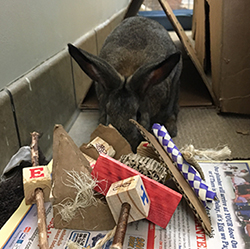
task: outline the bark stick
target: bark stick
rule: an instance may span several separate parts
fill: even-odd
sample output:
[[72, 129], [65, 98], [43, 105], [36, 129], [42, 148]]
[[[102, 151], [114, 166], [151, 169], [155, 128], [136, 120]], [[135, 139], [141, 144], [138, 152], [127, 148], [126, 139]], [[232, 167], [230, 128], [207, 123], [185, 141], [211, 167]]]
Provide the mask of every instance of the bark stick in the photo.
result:
[[32, 140], [31, 143], [30, 147], [31, 149], [31, 156], [32, 166], [39, 166], [39, 158], [38, 147], [38, 143], [39, 133], [35, 132], [32, 132], [31, 135]]
[[122, 205], [118, 222], [117, 227], [113, 241], [111, 248], [112, 249], [122, 249], [127, 227], [128, 217], [129, 219], [130, 208], [131, 208], [130, 204], [125, 202]]
[[[48, 244], [47, 233], [47, 228], [45, 211], [44, 204], [44, 194], [42, 189], [38, 188], [35, 191], [35, 196], [37, 208], [38, 229], [39, 239], [39, 245], [40, 249], [47, 249], [49, 248]], [[32, 166], [39, 166], [39, 162], [38, 143], [39, 133], [35, 132], [34, 131], [31, 135], [32, 139], [30, 147], [31, 147], [31, 156]]]

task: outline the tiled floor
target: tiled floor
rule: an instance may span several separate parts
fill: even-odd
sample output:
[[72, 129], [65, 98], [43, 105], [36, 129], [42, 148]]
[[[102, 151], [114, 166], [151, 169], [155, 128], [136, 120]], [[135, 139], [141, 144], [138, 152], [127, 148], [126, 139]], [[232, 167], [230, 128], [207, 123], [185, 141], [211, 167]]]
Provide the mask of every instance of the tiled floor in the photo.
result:
[[71, 128], [69, 132], [69, 134], [74, 141], [78, 147], [84, 143], [85, 143], [89, 142], [90, 136], [90, 135], [95, 129], [98, 125], [99, 111], [97, 110], [90, 110], [92, 111], [85, 110], [84, 112], [80, 112], [79, 115]]

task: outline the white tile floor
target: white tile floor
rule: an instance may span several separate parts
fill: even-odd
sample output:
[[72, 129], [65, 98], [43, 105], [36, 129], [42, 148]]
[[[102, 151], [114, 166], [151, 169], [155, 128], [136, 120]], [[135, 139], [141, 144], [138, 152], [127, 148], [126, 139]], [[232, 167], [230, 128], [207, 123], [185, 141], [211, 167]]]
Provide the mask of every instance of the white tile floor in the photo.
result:
[[68, 133], [70, 136], [74, 141], [78, 147], [82, 145], [82, 143], [88, 143], [90, 139], [90, 134], [95, 130], [98, 125], [99, 111], [97, 110], [85, 110], [84, 112], [80, 112], [76, 120]]

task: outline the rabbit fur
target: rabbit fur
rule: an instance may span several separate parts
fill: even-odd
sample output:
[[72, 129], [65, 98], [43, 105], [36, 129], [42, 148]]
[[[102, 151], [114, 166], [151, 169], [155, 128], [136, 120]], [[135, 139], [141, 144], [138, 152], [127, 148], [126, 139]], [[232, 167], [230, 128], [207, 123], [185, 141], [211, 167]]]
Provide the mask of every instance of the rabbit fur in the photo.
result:
[[125, 19], [106, 39], [100, 52], [99, 56], [95, 56], [83, 50], [76, 48], [72, 44], [68, 44], [69, 53], [79, 65], [82, 69], [95, 83], [96, 92], [99, 103], [100, 115], [100, 123], [107, 125], [110, 123], [127, 139], [134, 151], [142, 139], [142, 137], [135, 126], [128, 121], [133, 118], [148, 130], [150, 130], [153, 123], [157, 122], [165, 125], [171, 136], [176, 136], [177, 132], [176, 122], [178, 111], [179, 81], [182, 68], [182, 62], [181, 53], [177, 49], [170, 37], [166, 29], [157, 22], [148, 18], [136, 16]]

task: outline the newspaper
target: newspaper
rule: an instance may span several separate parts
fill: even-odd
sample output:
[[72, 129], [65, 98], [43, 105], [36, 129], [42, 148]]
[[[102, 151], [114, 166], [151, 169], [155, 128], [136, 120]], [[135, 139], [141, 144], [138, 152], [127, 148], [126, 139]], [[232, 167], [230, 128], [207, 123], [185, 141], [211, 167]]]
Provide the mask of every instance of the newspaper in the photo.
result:
[[[212, 232], [211, 237], [205, 234], [200, 224], [196, 221], [192, 212], [184, 199], [180, 203], [165, 230], [145, 220], [129, 223], [124, 243], [124, 248], [149, 249], [182, 249], [205, 248], [209, 249], [220, 248], [250, 248], [250, 185], [249, 166], [247, 162], [207, 163], [200, 163], [204, 172], [207, 182], [217, 194], [219, 200], [215, 202], [212, 208], [208, 212], [212, 225]], [[68, 230], [64, 229], [58, 230], [53, 227], [53, 215], [51, 203], [46, 203], [46, 211], [47, 219], [49, 248], [67, 248], [68, 242], [71, 241], [78, 243], [82, 248], [92, 248], [100, 238], [104, 237], [107, 231], [86, 231]], [[12, 248], [19, 249], [39, 248], [38, 243], [38, 236], [36, 207], [34, 204], [24, 216], [13, 231], [9, 231], [9, 235], [0, 230], [0, 237], [3, 242], [1, 248]], [[102, 248], [108, 249], [112, 243], [112, 240], [106, 243]], [[168, 202], [171, 206], [171, 200], [165, 200]], [[3, 233], [6, 236], [4, 240]]]

